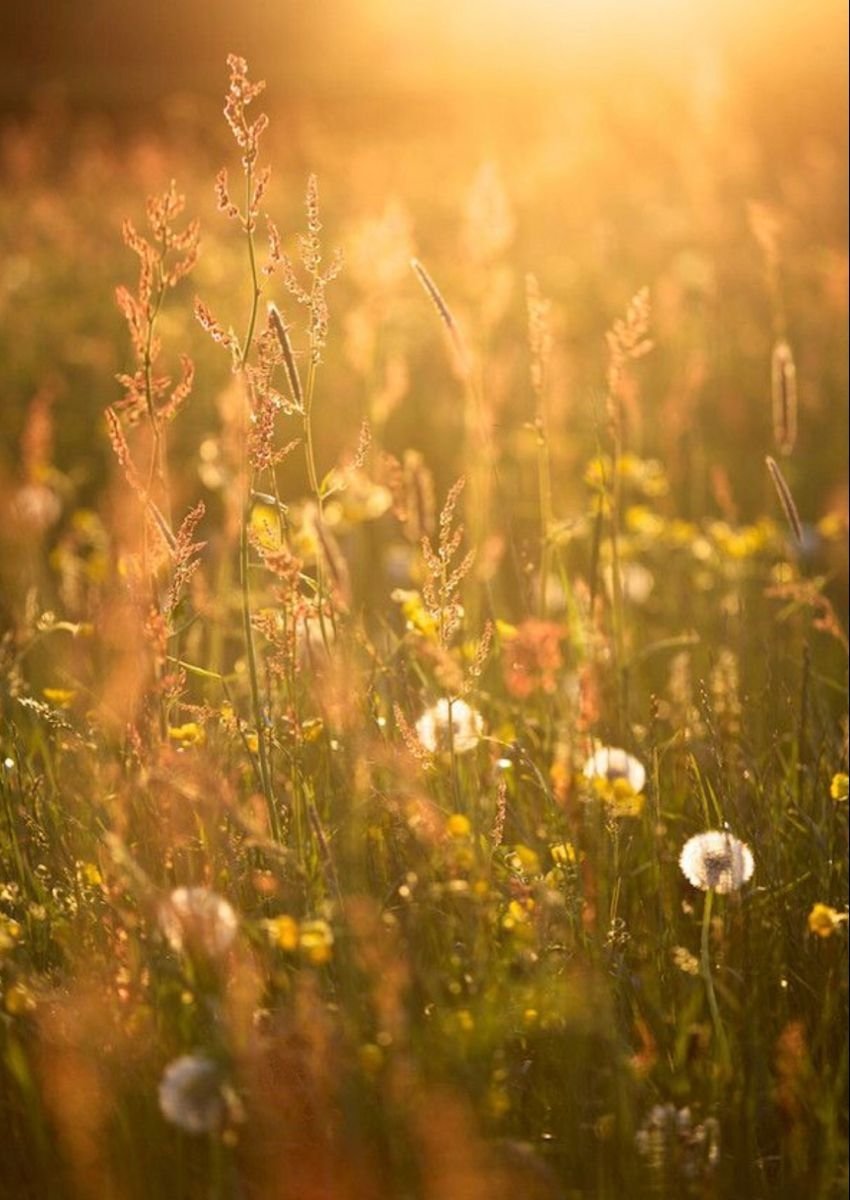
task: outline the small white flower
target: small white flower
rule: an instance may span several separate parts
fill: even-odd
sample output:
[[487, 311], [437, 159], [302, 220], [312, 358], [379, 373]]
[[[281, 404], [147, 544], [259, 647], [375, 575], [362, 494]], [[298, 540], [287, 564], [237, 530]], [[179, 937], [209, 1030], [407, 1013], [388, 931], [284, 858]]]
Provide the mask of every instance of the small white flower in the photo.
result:
[[614, 747], [601, 747], [586, 762], [583, 769], [583, 776], [590, 780], [599, 779], [613, 783], [619, 780], [625, 780], [635, 794], [639, 794], [644, 788], [646, 781], [646, 772], [642, 763], [622, 749]]
[[203, 1055], [189, 1054], [175, 1059], [166, 1067], [159, 1085], [158, 1094], [160, 1109], [167, 1120], [188, 1133], [200, 1134], [214, 1131], [222, 1125], [229, 1109], [219, 1066], [211, 1059]]
[[727, 831], [709, 831], [693, 837], [686, 842], [679, 859], [680, 868], [691, 884], [703, 890], [713, 890], [722, 894], [737, 890], [750, 879], [754, 871], [754, 859], [749, 847]]
[[202, 950], [211, 957], [221, 956], [229, 949], [237, 933], [238, 925], [236, 914], [227, 900], [205, 887], [179, 887], [172, 892], [170, 897], [160, 908], [159, 919], [162, 930], [171, 947], [178, 953], [185, 948]]
[[416, 723], [416, 732], [423, 746], [432, 753], [450, 750], [449, 725], [451, 720], [452, 743], [455, 754], [465, 754], [475, 749], [484, 730], [483, 718], [463, 700], [457, 699], [450, 702], [442, 697], [436, 704], [424, 712]]

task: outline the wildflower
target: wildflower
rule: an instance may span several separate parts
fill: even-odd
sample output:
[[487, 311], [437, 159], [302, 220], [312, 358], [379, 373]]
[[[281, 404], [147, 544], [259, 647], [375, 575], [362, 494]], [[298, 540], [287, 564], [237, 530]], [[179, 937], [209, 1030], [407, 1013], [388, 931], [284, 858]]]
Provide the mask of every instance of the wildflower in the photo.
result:
[[451, 748], [455, 754], [464, 754], [476, 749], [484, 728], [482, 717], [464, 701], [458, 699], [451, 701], [442, 697], [436, 704], [424, 712], [416, 723], [416, 732], [421, 743], [429, 752], [445, 751]]
[[697, 976], [700, 969], [698, 959], [684, 947], [680, 946], [673, 947], [672, 955], [673, 961], [676, 966], [686, 974]]
[[469, 820], [465, 815], [458, 813], [453, 813], [448, 818], [446, 824], [446, 831], [451, 838], [460, 839], [464, 839], [469, 837], [471, 832], [471, 824]]
[[392, 592], [391, 599], [400, 605], [408, 630], [417, 632], [429, 638], [436, 640], [439, 628], [437, 620], [426, 608], [419, 591], [399, 588]]
[[189, 722], [181, 725], [169, 727], [168, 734], [170, 740], [178, 743], [182, 746], [202, 745], [205, 740], [205, 732], [204, 727], [195, 722]]
[[76, 695], [75, 690], [60, 688], [48, 687], [43, 689], [42, 693], [45, 699], [51, 704], [58, 708], [66, 709], [70, 707]]
[[838, 773], [833, 776], [830, 786], [830, 794], [833, 800], [838, 802], [847, 801], [850, 794], [850, 779], [846, 773]]
[[103, 879], [99, 867], [94, 863], [86, 861], [78, 861], [76, 865], [76, 874], [81, 886], [93, 888], [100, 887], [103, 883]]
[[525, 932], [529, 931], [535, 904], [531, 897], [524, 900], [514, 899], [509, 902], [507, 910], [502, 919], [502, 925], [505, 930], [511, 932]]
[[301, 951], [311, 964], [317, 966], [325, 964], [330, 960], [334, 938], [330, 925], [322, 919], [318, 919], [303, 922], [300, 927], [299, 942], [299, 947]]
[[642, 792], [646, 781], [646, 771], [642, 764], [623, 749], [611, 747], [603, 747], [596, 751], [585, 764], [583, 770], [584, 777], [591, 780], [602, 780], [612, 784], [622, 780], [626, 781], [635, 794]]
[[284, 914], [262, 922], [264, 927], [273, 945], [288, 952], [296, 950], [299, 944], [299, 929], [298, 922], [291, 916]]
[[749, 847], [727, 831], [709, 831], [690, 838], [682, 850], [679, 860], [679, 867], [692, 885], [706, 891], [711, 890], [723, 894], [735, 891], [751, 878], [754, 870], [754, 859]]
[[561, 867], [574, 866], [577, 861], [576, 851], [574, 845], [570, 842], [562, 843], [550, 845], [550, 853], [553, 861], [556, 865]]
[[171, 946], [178, 953], [185, 949], [194, 950], [199, 949], [211, 957], [223, 955], [230, 947], [235, 937], [238, 925], [236, 915], [230, 904], [222, 897], [204, 887], [179, 887], [172, 892], [170, 898], [160, 909], [159, 920], [164, 935]]
[[607, 805], [611, 815], [617, 817], [638, 816], [642, 810], [644, 802], [642, 793], [646, 780], [646, 770], [640, 762], [620, 748], [604, 747], [596, 751], [584, 765], [583, 776], [591, 782], [593, 789]]
[[563, 666], [561, 647], [564, 630], [559, 624], [532, 618], [525, 621], [506, 637], [503, 631], [503, 669], [506, 687], [510, 695], [524, 700], [536, 692], [552, 695], [556, 690], [558, 674]]
[[188, 1133], [201, 1134], [215, 1131], [221, 1127], [231, 1108], [219, 1065], [204, 1054], [188, 1054], [173, 1060], [165, 1069], [158, 1088], [159, 1105], [164, 1116], [169, 1122]]
[[508, 865], [522, 875], [536, 875], [540, 873], [540, 862], [538, 854], [532, 849], [526, 845], [520, 843], [515, 845], [512, 851], [507, 858]]
[[807, 919], [809, 932], [823, 939], [830, 937], [835, 933], [841, 923], [848, 920], [848, 916], [823, 903], [815, 903]]

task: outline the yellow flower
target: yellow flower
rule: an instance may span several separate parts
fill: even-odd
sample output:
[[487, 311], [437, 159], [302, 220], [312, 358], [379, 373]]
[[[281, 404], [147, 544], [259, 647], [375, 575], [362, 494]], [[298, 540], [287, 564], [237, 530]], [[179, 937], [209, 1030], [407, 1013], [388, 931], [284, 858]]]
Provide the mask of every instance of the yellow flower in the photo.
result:
[[847, 801], [850, 794], [850, 777], [845, 773], [838, 773], [833, 776], [830, 786], [830, 795], [836, 802]]
[[293, 917], [284, 914], [264, 921], [263, 926], [267, 932], [273, 945], [288, 952], [296, 950], [299, 945], [299, 930], [298, 923]]
[[78, 877], [83, 884], [90, 887], [99, 887], [103, 882], [101, 873], [97, 865], [91, 862], [82, 861], [77, 863], [77, 871]]
[[576, 850], [571, 842], [555, 844], [550, 846], [550, 853], [555, 864], [559, 866], [565, 866], [574, 865], [577, 860]]
[[645, 505], [635, 505], [628, 508], [625, 515], [627, 528], [631, 532], [651, 538], [659, 538], [665, 533], [665, 520]]
[[428, 638], [435, 639], [438, 632], [438, 621], [427, 611], [419, 591], [398, 588], [391, 593], [391, 599], [400, 605], [408, 629], [419, 633]]
[[821, 536], [826, 540], [836, 540], [842, 538], [845, 533], [846, 523], [840, 513], [832, 511], [819, 520], [816, 527]]
[[334, 939], [333, 933], [328, 923], [321, 919], [302, 922], [299, 937], [299, 948], [311, 964], [319, 966], [330, 961]]
[[611, 815], [615, 817], [631, 817], [640, 815], [644, 805], [644, 798], [641, 794], [646, 782], [646, 770], [640, 762], [620, 748], [612, 747], [602, 747], [587, 761], [583, 769], [583, 775], [590, 783], [594, 791], [607, 806]]
[[170, 740], [177, 742], [184, 746], [202, 745], [206, 739], [204, 727], [195, 722], [189, 722], [182, 725], [169, 727], [168, 733]]
[[65, 709], [69, 708], [76, 695], [75, 690], [49, 687], [45, 687], [42, 693], [45, 699], [56, 707]]
[[465, 815], [458, 813], [453, 813], [449, 817], [446, 823], [446, 831], [450, 837], [457, 839], [464, 839], [470, 836], [471, 830], [471, 824], [469, 820]]
[[699, 537], [699, 529], [694, 523], [676, 518], [669, 522], [666, 529], [667, 540], [674, 545], [683, 546], [689, 546]]
[[815, 903], [808, 917], [808, 928], [811, 933], [821, 938], [827, 938], [832, 936], [842, 922], [847, 920], [847, 914], [843, 914], [829, 906], [822, 903]]
[[644, 807], [645, 797], [634, 790], [627, 779], [618, 779], [611, 781], [595, 780], [596, 787], [603, 792], [603, 798], [611, 815], [615, 817], [636, 817], [640, 815]]
[[507, 911], [502, 921], [503, 928], [508, 931], [518, 931], [531, 922], [531, 914], [534, 908], [534, 900], [530, 898], [523, 901], [515, 899], [510, 901]]
[[514, 846], [510, 859], [510, 865], [519, 868], [525, 875], [536, 875], [540, 873], [541, 868], [538, 854], [531, 848], [521, 843]]

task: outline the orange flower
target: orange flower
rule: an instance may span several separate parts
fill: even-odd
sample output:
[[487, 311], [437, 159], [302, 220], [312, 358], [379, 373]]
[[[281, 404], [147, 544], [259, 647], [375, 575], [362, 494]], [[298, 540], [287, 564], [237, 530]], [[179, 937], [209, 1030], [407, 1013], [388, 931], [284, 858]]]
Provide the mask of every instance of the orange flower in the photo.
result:
[[503, 643], [503, 668], [506, 687], [510, 695], [519, 699], [525, 699], [537, 692], [552, 694], [556, 690], [558, 673], [563, 667], [561, 643], [565, 635], [565, 628], [553, 622], [532, 618], [519, 625], [512, 637]]

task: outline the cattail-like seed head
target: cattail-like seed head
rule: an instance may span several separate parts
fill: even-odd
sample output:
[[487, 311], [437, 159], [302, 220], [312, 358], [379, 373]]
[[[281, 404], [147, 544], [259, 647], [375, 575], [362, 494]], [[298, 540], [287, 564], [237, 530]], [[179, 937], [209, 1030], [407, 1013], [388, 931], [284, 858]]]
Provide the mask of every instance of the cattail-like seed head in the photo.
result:
[[287, 328], [275, 303], [269, 302], [268, 307], [269, 322], [280, 346], [283, 357], [284, 365], [294, 404], [299, 412], [303, 411], [303, 391], [297, 366]]
[[771, 370], [772, 392], [772, 406], [774, 437], [777, 448], [782, 455], [790, 455], [795, 445], [797, 434], [797, 394], [796, 369], [791, 349], [786, 340], [779, 340], [773, 348]]
[[458, 326], [447, 304], [435, 282], [421, 262], [417, 258], [412, 258], [410, 264], [420, 283], [434, 305], [447, 330], [456, 354], [459, 367], [463, 374], [468, 376], [470, 368], [468, 354]]

